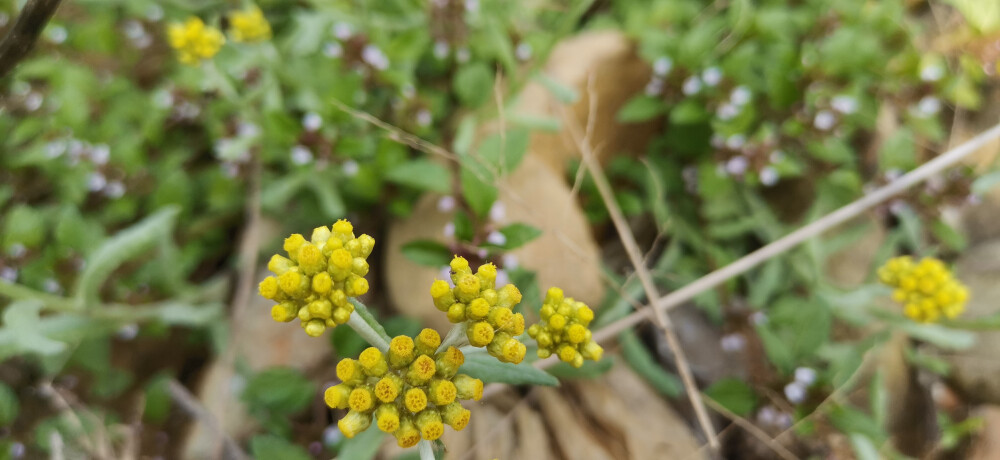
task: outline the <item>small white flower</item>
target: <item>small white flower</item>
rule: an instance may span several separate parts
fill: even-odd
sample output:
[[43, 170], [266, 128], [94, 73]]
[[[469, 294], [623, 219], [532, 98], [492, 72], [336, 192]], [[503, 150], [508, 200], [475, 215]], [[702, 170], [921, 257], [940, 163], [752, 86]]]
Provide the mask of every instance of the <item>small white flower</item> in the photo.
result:
[[55, 294], [61, 291], [62, 287], [58, 281], [53, 278], [49, 278], [43, 281], [43, 290], [49, 293]]
[[45, 153], [46, 157], [51, 158], [56, 158], [62, 155], [66, 151], [67, 143], [62, 140], [58, 140], [47, 143], [45, 147]]
[[444, 225], [442, 232], [446, 238], [450, 238], [454, 237], [456, 228], [454, 222], [450, 221]]
[[425, 108], [419, 110], [416, 114], [416, 121], [418, 125], [422, 127], [426, 127], [430, 125], [433, 120], [433, 116], [431, 112]]
[[23, 443], [17, 442], [13, 442], [10, 446], [9, 451], [11, 458], [18, 459], [23, 457], [26, 453], [26, 449]]
[[88, 182], [88, 189], [92, 192], [97, 192], [103, 190], [107, 184], [107, 180], [103, 174], [99, 172], [95, 172], [90, 175]]
[[831, 106], [834, 110], [843, 114], [851, 114], [857, 111], [858, 103], [854, 97], [846, 95], [839, 95], [831, 98]]
[[307, 148], [301, 145], [297, 145], [292, 148], [290, 154], [291, 160], [293, 164], [300, 165], [310, 164], [313, 160], [313, 155], [311, 151]]
[[720, 346], [722, 350], [729, 353], [733, 353], [741, 351], [745, 348], [746, 343], [746, 339], [742, 333], [732, 333], [724, 336], [720, 339]]
[[402, 96], [406, 99], [412, 99], [416, 95], [416, 91], [415, 87], [411, 84], [407, 83], [400, 88], [400, 92]]
[[134, 20], [127, 20], [123, 27], [123, 32], [125, 33], [126, 37], [132, 40], [137, 40], [141, 38], [146, 35], [145, 29], [141, 22]]
[[944, 76], [945, 70], [941, 66], [935, 65], [930, 65], [922, 68], [920, 72], [920, 77], [922, 81], [929, 82], [934, 82], [940, 80]]
[[18, 276], [18, 272], [15, 268], [11, 267], [4, 267], [0, 269], [0, 280], [11, 283], [16, 282]]
[[533, 53], [533, 49], [530, 43], [522, 42], [518, 44], [515, 50], [515, 54], [517, 58], [522, 61], [526, 61], [531, 59]]
[[710, 145], [714, 148], [718, 149], [724, 147], [726, 139], [722, 135], [718, 133], [714, 133], [710, 139]]
[[40, 93], [34, 92], [30, 92], [27, 96], [24, 101], [24, 106], [27, 110], [32, 112], [38, 110], [42, 105], [44, 101], [43, 97]]
[[23, 256], [27, 252], [27, 248], [23, 244], [19, 243], [13, 243], [8, 249], [8, 254], [13, 258], [19, 258]]
[[723, 75], [720, 69], [716, 67], [711, 67], [706, 69], [702, 73], [702, 80], [708, 87], [713, 87], [720, 83]]
[[690, 96], [695, 94], [699, 92], [701, 88], [702, 84], [701, 80], [696, 76], [689, 76], [684, 82], [682, 86], [682, 92], [686, 95]]
[[49, 40], [56, 44], [61, 44], [67, 39], [68, 35], [67, 29], [64, 26], [54, 25], [49, 28], [48, 35]]
[[108, 198], [116, 199], [122, 197], [126, 191], [123, 183], [119, 181], [110, 181], [104, 189], [104, 193]]
[[793, 404], [799, 404], [803, 402], [807, 395], [807, 387], [799, 381], [794, 381], [784, 386], [784, 393], [789, 402]]
[[237, 134], [239, 137], [250, 138], [255, 138], [260, 134], [260, 130], [259, 126], [251, 122], [243, 121], [238, 124], [237, 129]]
[[332, 30], [335, 37], [342, 41], [349, 39], [353, 34], [352, 27], [348, 24], [343, 22], [339, 22], [334, 24]]
[[433, 47], [433, 54], [437, 59], [441, 60], [445, 59], [448, 55], [450, 51], [450, 47], [448, 43], [443, 41], [436, 41]]
[[513, 254], [508, 253], [503, 255], [501, 259], [503, 267], [507, 269], [516, 269], [519, 265], [519, 261], [517, 256]]
[[484, 249], [480, 248], [482, 249], [478, 249], [476, 253], [479, 258], [481, 259], [485, 259], [488, 255], [488, 249]]
[[777, 425], [779, 413], [773, 406], [769, 405], [762, 408], [757, 414], [757, 420], [763, 425]]
[[815, 370], [811, 368], [805, 367], [799, 367], [795, 369], [794, 376], [794, 380], [806, 386], [806, 387], [811, 386], [815, 382], [817, 378], [817, 374]]
[[337, 42], [329, 42], [324, 45], [323, 52], [324, 56], [331, 58], [340, 58], [343, 54], [343, 48], [341, 44]]
[[500, 246], [504, 245], [507, 241], [506, 236], [502, 233], [498, 231], [493, 231], [488, 234], [487, 238], [487, 242], [495, 245]]
[[450, 286], [454, 287], [451, 277], [451, 266], [446, 265], [439, 268], [438, 279], [444, 280], [448, 282]]
[[832, 112], [825, 110], [820, 110], [816, 115], [814, 119], [814, 127], [822, 131], [826, 131], [832, 128], [836, 122], [836, 117]]
[[499, 201], [495, 201], [491, 207], [489, 211], [489, 217], [491, 221], [496, 222], [500, 222], [504, 220], [506, 216], [506, 212], [505, 205]]
[[336, 424], [333, 424], [324, 429], [322, 437], [324, 445], [330, 447], [335, 445], [340, 442], [343, 437], [342, 433]]
[[91, 150], [90, 155], [91, 160], [94, 164], [101, 165], [106, 165], [110, 158], [110, 147], [106, 144], [98, 144]]
[[160, 108], [169, 108], [173, 106], [174, 99], [172, 94], [169, 90], [165, 89], [160, 89], [155, 92], [152, 97], [154, 105]]
[[382, 50], [372, 44], [368, 44], [363, 48], [361, 56], [362, 60], [370, 65], [374, 68], [381, 71], [388, 69], [389, 65], [389, 60]]
[[321, 116], [314, 112], [308, 112], [303, 116], [302, 123], [303, 127], [308, 131], [315, 131], [319, 129], [322, 125], [323, 120]]
[[725, 144], [727, 148], [735, 150], [741, 148], [745, 145], [746, 139], [744, 135], [740, 134], [735, 134], [726, 139]]
[[919, 113], [923, 116], [927, 117], [935, 115], [941, 110], [941, 103], [939, 99], [933, 96], [926, 96], [918, 102], [917, 108]]
[[465, 0], [465, 10], [471, 13], [475, 13], [478, 12], [480, 8], [480, 4], [479, 0]]
[[673, 63], [671, 58], [666, 56], [655, 59], [653, 66], [653, 72], [656, 76], [660, 77], [664, 77], [669, 74], [672, 69]]
[[645, 88], [645, 94], [650, 96], [654, 96], [659, 94], [663, 91], [664, 82], [661, 78], [657, 77], [653, 77], [648, 83]]
[[469, 49], [464, 47], [456, 50], [456, 59], [459, 63], [463, 63], [468, 62], [471, 56]]
[[495, 285], [501, 287], [510, 284], [510, 279], [509, 275], [505, 269], [497, 269], [497, 275], [495, 281]]
[[437, 203], [437, 208], [440, 212], [445, 213], [452, 211], [456, 205], [456, 200], [452, 195], [447, 195], [440, 198]]
[[351, 177], [356, 176], [360, 169], [359, 164], [355, 161], [350, 159], [343, 162], [341, 166], [342, 171], [346, 176]]
[[908, 204], [904, 201], [900, 200], [895, 200], [890, 203], [889, 210], [893, 215], [900, 215], [906, 212], [909, 208]]
[[121, 326], [116, 333], [116, 337], [121, 340], [128, 341], [132, 341], [138, 334], [139, 330], [139, 326], [135, 323], [132, 323]]
[[750, 321], [755, 325], [761, 325], [768, 324], [769, 320], [766, 314], [759, 311], [754, 313], [750, 317]]
[[736, 117], [740, 113], [740, 109], [736, 105], [729, 103], [724, 103], [717, 108], [716, 115], [719, 119], [723, 121], [727, 121], [732, 119]]
[[780, 177], [777, 171], [773, 167], [769, 166], [765, 166], [759, 173], [759, 179], [762, 185], [769, 187], [774, 185], [779, 181]]
[[196, 105], [190, 102], [185, 102], [178, 107], [177, 108], [177, 114], [179, 118], [186, 119], [193, 119], [199, 116], [201, 109]]
[[727, 173], [733, 176], [739, 176], [744, 174], [749, 164], [747, 158], [738, 155], [733, 157], [727, 161], [725, 168]]
[[730, 94], [730, 102], [738, 106], [742, 106], [750, 102], [752, 95], [751, 91], [745, 86], [739, 86], [734, 88]]

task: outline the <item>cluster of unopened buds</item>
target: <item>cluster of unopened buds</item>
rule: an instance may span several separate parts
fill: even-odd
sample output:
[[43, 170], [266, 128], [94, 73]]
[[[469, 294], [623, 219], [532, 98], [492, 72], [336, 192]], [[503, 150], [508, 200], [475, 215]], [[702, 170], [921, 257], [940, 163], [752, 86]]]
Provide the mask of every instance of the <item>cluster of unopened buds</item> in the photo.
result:
[[487, 352], [501, 361], [516, 364], [522, 361], [526, 353], [526, 347], [517, 337], [524, 333], [525, 325], [523, 314], [511, 311], [523, 299], [520, 291], [511, 283], [496, 290], [497, 269], [492, 263], [482, 264], [474, 274], [465, 258], [457, 256], [450, 263], [453, 288], [444, 280], [435, 280], [429, 292], [437, 309], [447, 314], [447, 318], [454, 324], [463, 324], [469, 344], [474, 347], [486, 347]]
[[[177, 51], [179, 60], [183, 63], [193, 65], [215, 56], [226, 42], [225, 36], [220, 29], [207, 25], [199, 17], [190, 17], [185, 22], [170, 24], [168, 28], [168, 39], [170, 46]], [[228, 16], [231, 39], [236, 42], [255, 42], [271, 39], [271, 26], [259, 8], [255, 6], [251, 6], [246, 9], [230, 12]]]
[[374, 237], [364, 234], [355, 238], [352, 223], [341, 219], [330, 228], [324, 226], [314, 229], [309, 242], [300, 234], [294, 234], [284, 240], [284, 250], [289, 254], [287, 258], [276, 254], [269, 260], [268, 267], [275, 276], [266, 277], [259, 285], [259, 292], [263, 297], [278, 302], [271, 310], [273, 320], [281, 322], [290, 322], [297, 317], [308, 335], [319, 337], [325, 330], [347, 322], [355, 306], [347, 299], [365, 294], [370, 287], [364, 277], [370, 269], [366, 260], [371, 253], [375, 243]]
[[559, 359], [578, 368], [582, 366], [585, 359], [597, 361], [601, 359], [603, 348], [592, 340], [592, 334], [588, 327], [594, 316], [594, 312], [584, 303], [565, 297], [561, 289], [554, 287], [548, 290], [544, 303], [540, 310], [541, 322], [528, 328], [528, 334], [538, 342], [538, 357], [546, 358], [553, 354], [557, 355]]
[[349, 358], [340, 361], [335, 371], [342, 383], [328, 388], [324, 395], [325, 402], [331, 409], [346, 409], [350, 411], [337, 423], [341, 433], [350, 438], [370, 427], [374, 417], [378, 429], [394, 435], [400, 447], [412, 447], [422, 439], [430, 441], [439, 439], [443, 434], [445, 424], [460, 432], [467, 425], [472, 413], [461, 406], [460, 400], [479, 400], [483, 393], [483, 382], [457, 371], [464, 361], [464, 353], [452, 346], [440, 352], [441, 338], [433, 329], [424, 329], [415, 339], [405, 336], [397, 336], [390, 342], [388, 350], [384, 353], [373, 347], [364, 350], [357, 360]]
[[942, 261], [929, 257], [916, 262], [909, 255], [891, 259], [877, 271], [881, 282], [893, 288], [892, 298], [903, 305], [905, 315], [918, 322], [934, 322], [944, 317], [952, 320], [963, 312], [968, 296], [968, 288], [956, 279]]

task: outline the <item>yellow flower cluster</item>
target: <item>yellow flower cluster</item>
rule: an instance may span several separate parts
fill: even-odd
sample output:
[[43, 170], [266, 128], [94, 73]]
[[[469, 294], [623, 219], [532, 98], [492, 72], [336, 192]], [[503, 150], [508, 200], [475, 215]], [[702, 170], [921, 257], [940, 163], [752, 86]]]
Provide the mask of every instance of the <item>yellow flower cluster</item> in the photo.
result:
[[422, 439], [432, 441], [442, 437], [445, 423], [458, 431], [466, 427], [470, 419], [470, 411], [462, 407], [459, 400], [479, 400], [483, 393], [483, 381], [456, 372], [464, 361], [464, 354], [454, 346], [436, 354], [441, 342], [439, 334], [431, 329], [425, 329], [414, 339], [400, 335], [391, 340], [387, 354], [372, 347], [362, 352], [357, 360], [348, 358], [339, 362], [335, 371], [342, 383], [328, 388], [323, 396], [326, 403], [332, 409], [349, 409], [348, 413], [338, 423], [341, 433], [350, 438], [367, 429], [374, 418], [379, 429], [395, 436], [400, 447], [412, 447]]
[[481, 265], [474, 275], [467, 260], [456, 255], [451, 262], [451, 278], [455, 285], [452, 289], [445, 280], [435, 280], [430, 289], [434, 305], [441, 311], [446, 313], [449, 320], [454, 324], [465, 323], [469, 344], [475, 347], [486, 347], [488, 353], [503, 362], [520, 363], [526, 354], [526, 346], [515, 337], [523, 334], [525, 327], [524, 316], [519, 313], [513, 313], [512, 308], [521, 301], [522, 295], [515, 285], [508, 284], [497, 290], [495, 284], [498, 269], [491, 263]]
[[919, 263], [915, 263], [910, 256], [892, 258], [878, 270], [878, 276], [881, 282], [894, 288], [892, 296], [894, 300], [904, 305], [904, 314], [914, 320], [920, 322], [935, 322], [943, 316], [950, 319], [958, 316], [963, 311], [969, 294], [967, 287], [953, 277], [951, 273], [942, 261], [930, 257], [922, 259]]
[[309, 242], [300, 234], [293, 234], [284, 240], [284, 250], [288, 253], [288, 258], [276, 254], [269, 260], [268, 269], [276, 275], [264, 279], [259, 285], [259, 292], [264, 297], [279, 303], [270, 310], [274, 321], [287, 322], [299, 317], [302, 326], [310, 336], [318, 337], [327, 329], [347, 322], [355, 307], [347, 299], [365, 294], [370, 287], [364, 276], [370, 271], [366, 259], [371, 253], [375, 243], [374, 237], [365, 234], [355, 238], [352, 224], [346, 220], [339, 220], [330, 228], [324, 226], [314, 229]]
[[168, 39], [170, 46], [176, 50], [180, 61], [186, 64], [197, 64], [202, 60], [212, 58], [221, 48], [225, 42], [225, 38], [219, 29], [205, 25], [201, 18], [192, 17], [183, 23], [173, 23], [168, 28]]
[[230, 35], [234, 42], [255, 42], [271, 39], [271, 27], [258, 6], [251, 6], [244, 10], [229, 13]]
[[592, 340], [592, 334], [588, 327], [594, 316], [594, 312], [585, 304], [570, 298], [565, 298], [562, 289], [554, 287], [548, 290], [544, 303], [540, 311], [541, 322], [528, 328], [528, 334], [538, 342], [538, 357], [546, 358], [555, 352], [561, 360], [578, 368], [582, 366], [584, 359], [600, 360], [604, 349]]

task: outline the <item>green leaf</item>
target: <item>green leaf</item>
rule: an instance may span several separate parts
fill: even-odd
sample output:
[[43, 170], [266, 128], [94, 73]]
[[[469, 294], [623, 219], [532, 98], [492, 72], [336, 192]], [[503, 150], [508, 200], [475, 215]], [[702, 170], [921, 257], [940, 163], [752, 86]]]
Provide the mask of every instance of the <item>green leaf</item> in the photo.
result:
[[516, 286], [522, 294], [522, 301], [518, 307], [526, 307], [537, 314], [541, 308], [542, 300], [542, 295], [537, 280], [536, 272], [519, 267], [512, 269], [506, 269], [510, 282]]
[[659, 392], [668, 397], [675, 398], [684, 393], [683, 385], [675, 375], [665, 370], [656, 360], [642, 343], [634, 331], [628, 330], [619, 335], [619, 342], [622, 347], [623, 356], [631, 368]]
[[670, 112], [670, 120], [673, 125], [688, 125], [700, 123], [709, 119], [709, 114], [705, 109], [702, 103], [693, 99], [687, 99], [674, 107]]
[[375, 427], [371, 427], [352, 438], [344, 439], [338, 452], [337, 460], [369, 460], [374, 458], [378, 451], [386, 434]]
[[477, 62], [461, 67], [454, 77], [454, 89], [459, 99], [465, 107], [477, 108], [492, 97], [494, 80], [494, 72], [485, 63]]
[[346, 207], [340, 194], [335, 184], [329, 181], [323, 181], [319, 175], [312, 175], [308, 183], [309, 186], [315, 194], [321, 209], [324, 213], [326, 218], [330, 220], [334, 220], [343, 217], [346, 213]]
[[547, 372], [559, 379], [592, 379], [600, 376], [608, 372], [613, 366], [615, 362], [614, 358], [607, 354], [604, 358], [597, 362], [585, 360], [583, 365], [579, 368], [574, 367], [568, 363], [560, 362], [550, 367]]
[[882, 458], [875, 444], [867, 437], [861, 434], [853, 433], [848, 436], [852, 446], [857, 456], [857, 460], [878, 460]]
[[757, 397], [753, 391], [747, 384], [740, 380], [732, 378], [726, 378], [716, 382], [704, 391], [704, 394], [734, 414], [745, 417], [749, 415], [755, 408], [757, 404]]
[[387, 171], [385, 177], [388, 181], [422, 190], [434, 191], [447, 194], [451, 189], [451, 174], [445, 166], [428, 159], [417, 159], [399, 164]]
[[18, 205], [10, 210], [4, 218], [5, 222], [3, 228], [3, 238], [2, 242], [5, 246], [9, 246], [15, 243], [19, 243], [29, 247], [36, 247], [44, 241], [45, 235], [45, 220], [41, 211], [26, 205]]
[[347, 299], [354, 305], [355, 311], [387, 344], [391, 342], [391, 338], [385, 329], [370, 310], [362, 303], [353, 298]]
[[467, 352], [465, 361], [459, 371], [481, 380], [485, 383], [505, 383], [515, 385], [527, 384], [532, 385], [558, 386], [559, 382], [557, 378], [541, 370], [534, 367], [527, 361], [523, 361], [519, 364], [505, 363], [499, 361], [494, 357], [483, 351]]
[[127, 260], [134, 258], [153, 248], [163, 240], [169, 238], [180, 209], [176, 207], [167, 207], [151, 215], [107, 240], [88, 257], [86, 268], [80, 276], [76, 286], [74, 300], [80, 309], [97, 302], [98, 292], [101, 286], [111, 273]]
[[7, 384], [0, 382], [0, 425], [6, 426], [12, 424], [17, 417], [19, 410], [19, 404], [17, 394]]
[[520, 223], [516, 223], [504, 227], [499, 231], [504, 235], [505, 239], [504, 244], [500, 245], [488, 244], [483, 246], [495, 247], [507, 250], [512, 250], [520, 247], [535, 239], [542, 234], [541, 230], [528, 224]]
[[414, 240], [403, 245], [401, 249], [403, 255], [413, 262], [422, 265], [437, 268], [448, 265], [453, 257], [452, 251], [445, 245], [436, 241], [430, 240]]
[[35, 300], [21, 300], [8, 305], [3, 314], [3, 330], [8, 331], [12, 334], [15, 347], [20, 352], [33, 352], [44, 356], [60, 353], [66, 349], [66, 344], [48, 337], [41, 331], [41, 323], [40, 312], [43, 306], [42, 302]]
[[250, 450], [253, 457], [259, 460], [312, 460], [313, 458], [305, 449], [280, 437], [272, 435], [259, 435], [250, 440]]
[[644, 95], [640, 95], [632, 99], [624, 106], [620, 109], [616, 116], [616, 120], [622, 123], [632, 123], [646, 121], [667, 112], [667, 107], [662, 99]]
[[480, 165], [479, 167], [468, 164], [468, 162], [463, 162], [460, 177], [463, 195], [466, 201], [476, 214], [481, 217], [486, 215], [498, 196], [498, 189], [493, 185], [483, 181], [488, 179], [493, 176], [487, 172]]
[[900, 318], [895, 321], [896, 325], [909, 335], [914, 338], [931, 343], [941, 348], [952, 350], [959, 350], [966, 349], [975, 344], [976, 339], [976, 335], [972, 332], [948, 328], [937, 324], [922, 324], [913, 322], [907, 318]]
[[273, 414], [291, 415], [305, 409], [315, 396], [317, 388], [315, 384], [304, 376], [298, 371], [285, 367], [275, 367], [263, 371], [250, 378], [241, 396], [242, 400], [252, 409], [263, 410]]
[[1000, 4], [992, 0], [946, 0], [957, 8], [971, 25], [981, 33], [986, 34], [1000, 30]]
[[560, 102], [564, 104], [572, 104], [576, 102], [580, 99], [579, 93], [574, 89], [567, 86], [544, 74], [540, 74], [534, 79], [540, 83]]
[[1000, 171], [994, 171], [981, 176], [975, 179], [971, 188], [973, 194], [981, 196], [995, 187], [1000, 184]]
[[[528, 129], [510, 129], [503, 133], [492, 134], [481, 142], [478, 148], [479, 158], [495, 170], [497, 174], [503, 175], [514, 171], [520, 163], [527, 151], [530, 138]], [[477, 161], [473, 157], [470, 161]]]
[[942, 220], [938, 218], [931, 223], [931, 230], [935, 237], [950, 249], [956, 251], [961, 251], [967, 248], [968, 242], [964, 235]]

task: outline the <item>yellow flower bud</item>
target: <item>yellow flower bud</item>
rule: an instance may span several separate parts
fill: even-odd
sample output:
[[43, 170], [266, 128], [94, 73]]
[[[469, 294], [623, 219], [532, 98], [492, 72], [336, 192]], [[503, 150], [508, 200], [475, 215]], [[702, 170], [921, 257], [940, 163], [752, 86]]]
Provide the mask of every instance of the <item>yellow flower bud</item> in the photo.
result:
[[436, 307], [440, 310], [445, 311], [451, 304], [455, 302], [455, 299], [450, 286], [445, 280], [436, 280], [431, 284], [430, 293]]
[[376, 409], [374, 414], [377, 421], [377, 425], [380, 430], [387, 433], [392, 433], [399, 429], [400, 425], [400, 415], [396, 406], [392, 404], [382, 404]]
[[430, 356], [424, 355], [420, 355], [411, 364], [406, 375], [406, 382], [415, 386], [423, 385], [435, 375], [436, 371], [436, 364]]
[[371, 253], [374, 247], [375, 243], [374, 238], [366, 234], [362, 234], [358, 239], [360, 250], [360, 257], [367, 258]]
[[521, 302], [522, 298], [522, 295], [515, 285], [511, 284], [507, 284], [498, 291], [498, 299], [497, 306], [508, 308], [512, 308]]
[[458, 274], [462, 274], [471, 273], [471, 270], [468, 261], [464, 258], [456, 255], [450, 263], [451, 271]]
[[353, 277], [347, 279], [344, 291], [348, 297], [358, 297], [368, 292], [369, 286], [366, 279], [355, 275], [350, 275]]
[[555, 331], [561, 331], [565, 326], [567, 322], [566, 317], [557, 313], [550, 316], [548, 320], [548, 323], [551, 329]]
[[501, 329], [506, 332], [510, 333], [514, 336], [518, 336], [524, 333], [525, 327], [525, 323], [523, 315], [520, 313], [515, 313], [512, 317]]
[[480, 289], [480, 282], [479, 278], [471, 274], [464, 274], [459, 276], [456, 282], [455, 294], [458, 299], [463, 302], [469, 302], [478, 296]]
[[430, 382], [428, 394], [428, 400], [436, 406], [444, 406], [453, 403], [457, 395], [457, 390], [454, 384], [450, 380], [435, 379]]
[[483, 322], [474, 323], [467, 328], [467, 335], [470, 345], [477, 347], [483, 347], [489, 344], [493, 339], [494, 333], [494, 329], [489, 323], [482, 321]]
[[430, 409], [423, 411], [417, 415], [415, 423], [420, 432], [422, 438], [429, 441], [433, 441], [438, 439], [443, 435], [444, 427], [439, 413], [435, 410]]
[[277, 300], [279, 293], [278, 281], [275, 277], [269, 276], [259, 283], [259, 292], [261, 296], [267, 299], [272, 300]]
[[293, 261], [280, 255], [276, 254], [271, 257], [268, 263], [268, 270], [275, 274], [280, 276], [282, 274], [294, 267], [295, 265]]
[[278, 277], [279, 286], [283, 292], [295, 298], [302, 298], [308, 290], [309, 286], [309, 278], [304, 276], [296, 271], [288, 271]]
[[412, 413], [416, 413], [422, 411], [427, 406], [427, 397], [424, 391], [420, 388], [411, 388], [404, 393], [404, 405], [406, 409]]
[[381, 377], [387, 372], [388, 366], [383, 354], [378, 349], [373, 347], [369, 347], [363, 351], [359, 356], [358, 362], [366, 375], [374, 377]]
[[594, 319], [594, 314], [593, 310], [584, 304], [580, 303], [580, 307], [576, 311], [576, 317], [578, 322], [585, 327], [589, 326], [590, 322]]
[[312, 337], [318, 337], [322, 335], [326, 328], [325, 320], [315, 319], [311, 319], [304, 327], [305, 332]]
[[360, 257], [355, 257], [352, 261], [352, 265], [351, 272], [360, 277], [366, 276], [368, 273], [370, 268], [368, 262], [364, 259]]
[[326, 319], [331, 318], [333, 310], [332, 302], [324, 299], [309, 302], [308, 307], [311, 317], [314, 318]]
[[388, 360], [391, 367], [400, 368], [408, 366], [414, 359], [414, 342], [410, 337], [404, 336], [397, 336], [391, 340], [388, 352]]
[[375, 395], [371, 388], [365, 386], [352, 389], [348, 402], [348, 406], [352, 411], [365, 412], [371, 411], [373, 409], [375, 401]]
[[603, 353], [603, 349], [600, 345], [593, 341], [590, 341], [585, 344], [582, 349], [581, 354], [584, 358], [595, 361], [600, 361], [602, 357]]
[[[346, 273], [349, 273], [353, 263], [353, 258], [348, 250], [340, 248], [335, 250], [330, 254], [329, 263], [331, 274], [334, 275], [334, 279], [342, 279], [346, 277]], [[345, 275], [339, 278], [335, 275], [339, 273], [345, 273]]]
[[458, 323], [462, 322], [466, 320], [466, 308], [465, 304], [461, 303], [454, 303], [448, 308], [447, 315], [448, 320], [453, 323]]
[[561, 304], [564, 299], [564, 294], [563, 290], [557, 287], [550, 287], [547, 292], [544, 303], [549, 304]]
[[483, 265], [478, 268], [476, 275], [480, 280], [482, 289], [494, 289], [497, 275], [497, 269], [491, 262]]
[[313, 243], [305, 242], [300, 247], [298, 253], [298, 260], [299, 266], [305, 274], [311, 276], [325, 269], [326, 262], [321, 252]]
[[278, 322], [289, 322], [296, 318], [298, 314], [298, 310], [296, 306], [293, 302], [283, 302], [273, 306], [271, 310], [272, 318]]
[[372, 419], [373, 415], [354, 411], [350, 411], [347, 415], [338, 422], [338, 427], [345, 437], [352, 438], [369, 427]]
[[364, 369], [363, 368], [358, 361], [350, 358], [345, 358], [338, 363], [336, 367], [336, 375], [341, 381], [349, 385], [357, 385], [362, 383], [365, 379]]
[[379, 400], [385, 403], [390, 403], [396, 400], [403, 388], [403, 382], [401, 378], [393, 374], [388, 374], [376, 383], [374, 393]]
[[401, 420], [399, 429], [393, 433], [399, 447], [406, 448], [416, 446], [420, 439], [420, 433], [417, 429], [412, 420], [404, 416]]
[[333, 289], [333, 280], [327, 272], [321, 272], [312, 277], [312, 290], [318, 294], [323, 295], [327, 294]]
[[452, 378], [464, 362], [464, 354], [457, 348], [451, 345], [448, 349], [436, 355], [436, 360], [437, 374], [442, 377], [447, 378]]
[[300, 234], [293, 234], [284, 240], [283, 249], [288, 253], [291, 260], [296, 261], [298, 260], [298, 251], [301, 246], [306, 242], [305, 238]]
[[229, 14], [230, 33], [232, 38], [235, 42], [256, 42], [270, 39], [271, 35], [271, 30], [270, 26], [259, 7], [253, 6], [241, 11], [234, 11]]
[[314, 228], [310, 239], [312, 243], [318, 246], [322, 243], [327, 243], [325, 242], [330, 239], [331, 233], [330, 228], [324, 226]]
[[572, 364], [578, 353], [576, 349], [569, 345], [563, 345], [559, 350], [559, 359], [563, 361]]
[[441, 337], [435, 330], [428, 328], [424, 328], [417, 336], [415, 342], [415, 350], [417, 354], [433, 355], [441, 344]]
[[333, 409], [346, 409], [348, 406], [348, 402], [352, 388], [347, 385], [342, 383], [327, 388], [324, 393], [324, 400], [327, 406]]
[[353, 238], [353, 225], [349, 221], [344, 219], [339, 219], [332, 227], [332, 231], [342, 236], [346, 236], [345, 240], [346, 239]]
[[479, 298], [474, 298], [467, 306], [465, 311], [467, 319], [477, 321], [487, 317], [490, 312], [490, 307], [486, 300]]
[[459, 431], [463, 430], [469, 423], [471, 416], [471, 412], [461, 406], [459, 402], [454, 402], [438, 410], [444, 423], [452, 427], [454, 430]]
[[582, 342], [586, 339], [586, 333], [587, 329], [583, 326], [579, 324], [572, 324], [566, 331], [566, 337], [569, 342], [573, 344], [578, 344]]
[[499, 297], [498, 292], [494, 289], [485, 289], [480, 292], [480, 297], [487, 301], [488, 304], [492, 307], [497, 305]]
[[[514, 315], [509, 308], [495, 307], [489, 310], [487, 321], [496, 329], [500, 329], [509, 325], [513, 320]], [[475, 299], [481, 301], [485, 304], [484, 299]]]
[[349, 319], [351, 314], [354, 310], [353, 305], [348, 304], [347, 306], [337, 307], [333, 312], [332, 318], [336, 324], [342, 324], [346, 323]]
[[484, 385], [482, 381], [464, 374], [457, 374], [452, 381], [456, 388], [458, 398], [463, 400], [470, 399], [477, 401], [482, 398]]

